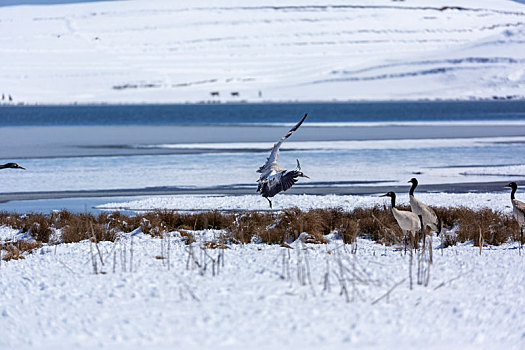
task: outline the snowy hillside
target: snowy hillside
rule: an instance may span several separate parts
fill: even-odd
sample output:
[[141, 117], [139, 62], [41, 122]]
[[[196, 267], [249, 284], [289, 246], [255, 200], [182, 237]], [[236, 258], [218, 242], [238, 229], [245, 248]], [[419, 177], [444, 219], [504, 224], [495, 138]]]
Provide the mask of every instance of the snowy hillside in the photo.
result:
[[418, 99], [523, 98], [525, 94], [525, 6], [517, 2], [500, 0], [465, 1], [461, 0], [354, 1], [350, 2], [309, 0], [301, 1], [156, 1], [20, 1], [0, 0], [0, 92], [13, 97], [13, 103], [169, 102], [230, 101], [260, 101], [392, 99]]

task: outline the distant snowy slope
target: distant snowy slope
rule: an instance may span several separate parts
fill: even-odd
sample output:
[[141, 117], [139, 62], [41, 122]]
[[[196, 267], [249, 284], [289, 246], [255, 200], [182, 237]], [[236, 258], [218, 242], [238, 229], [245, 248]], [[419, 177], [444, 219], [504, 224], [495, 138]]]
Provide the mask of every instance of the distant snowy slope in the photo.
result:
[[[256, 101], [390, 99], [525, 98], [525, 6], [513, 1], [492, 0], [472, 1], [451, 0], [363, 1], [342, 2], [314, 1], [168, 1], [52, 1], [45, 6], [33, 5], [47, 1], [23, 1], [16, 7], [13, 1], [0, 0], [0, 93], [13, 95], [14, 103], [167, 102], [228, 101], [243, 100]], [[211, 96], [210, 92], [218, 92], [220, 96]]]

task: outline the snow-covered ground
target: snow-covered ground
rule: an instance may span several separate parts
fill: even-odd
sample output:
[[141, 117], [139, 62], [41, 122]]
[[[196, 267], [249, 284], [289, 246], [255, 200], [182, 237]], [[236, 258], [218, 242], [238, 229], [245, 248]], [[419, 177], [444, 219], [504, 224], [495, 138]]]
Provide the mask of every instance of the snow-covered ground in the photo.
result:
[[419, 99], [524, 98], [525, 74], [525, 5], [513, 1], [493, 0], [468, 1], [464, 0], [411, 0], [403, 1], [375, 0], [344, 2], [329, 2], [325, 0], [262, 0], [247, 2], [238, 0], [216, 1], [193, 0], [67, 1], [20, 1], [0, 0], [0, 92], [13, 96], [13, 103], [183, 102], [214, 101], [379, 100]]
[[[103, 266], [96, 248], [86, 241], [72, 244], [45, 245], [21, 260], [1, 261], [0, 269], [0, 349], [92, 349], [96, 348], [151, 349], [265, 349], [288, 348], [315, 349], [393, 349], [522, 349], [525, 345], [525, 298], [525, 260], [518, 253], [517, 242], [485, 247], [481, 255], [471, 242], [446, 248], [441, 252], [439, 239], [433, 238], [433, 262], [428, 286], [417, 285], [414, 265], [414, 289], [409, 288], [409, 257], [396, 247], [386, 247], [365, 239], [358, 239], [357, 254], [351, 254], [352, 247], [331, 234], [328, 245], [304, 245], [299, 241], [291, 243], [292, 249], [258, 243], [242, 245], [229, 244], [218, 267], [220, 250], [201, 250], [204, 242], [218, 239], [224, 232], [217, 230], [194, 231], [196, 242], [192, 245], [194, 260], [178, 232], [171, 232], [168, 239], [152, 238], [139, 232], [123, 233], [116, 243], [100, 242]], [[157, 208], [198, 209], [267, 209], [267, 202], [258, 195], [244, 196], [164, 196], [100, 206], [108, 210], [127, 208], [138, 211]], [[474, 209], [491, 208], [510, 214], [509, 193], [418, 193], [419, 199], [434, 206], [466, 206]], [[373, 196], [335, 196], [281, 195], [273, 199], [276, 207], [298, 206], [302, 209], [329, 207], [353, 208], [387, 204], [387, 200]], [[0, 228], [0, 242], [28, 239], [27, 234], [5, 226]], [[399, 194], [398, 203], [407, 204], [407, 194]], [[96, 261], [98, 274], [94, 274], [93, 261]], [[348, 300], [342, 289], [343, 283], [348, 293]]]
[[[478, 248], [468, 244], [446, 248], [442, 256], [434, 241], [434, 263], [431, 267], [428, 288], [414, 283], [413, 291], [409, 289], [408, 270], [409, 258], [397, 250], [359, 239], [355, 255], [336, 238], [326, 245], [304, 245], [299, 242], [291, 244], [293, 249], [262, 244], [232, 245], [224, 251], [224, 258], [218, 270], [211, 260], [219, 258], [220, 250], [201, 251], [200, 245], [220, 233], [215, 231], [197, 232], [197, 242], [193, 246], [195, 262], [188, 262], [189, 249], [174, 232], [169, 240], [153, 239], [139, 233], [133, 237], [125, 235], [116, 243], [99, 243], [104, 266], [88, 241], [42, 247], [22, 260], [2, 262], [0, 269], [0, 349], [116, 349], [349, 349], [523, 349], [525, 345], [525, 303], [524, 256], [519, 256], [516, 244], [485, 248], [480, 256]], [[94, 274], [91, 253], [97, 262], [98, 274]], [[342, 280], [348, 290], [348, 300], [342, 290]], [[382, 298], [393, 286], [389, 297]]]
[[0, 243], [9, 242], [14, 241], [14, 242], [22, 240], [27, 241], [34, 241], [34, 238], [27, 232], [22, 232], [22, 230], [12, 229], [14, 228], [4, 226], [0, 226]]
[[[268, 210], [268, 202], [259, 195], [226, 196], [194, 195], [177, 195], [175, 196], [153, 196], [143, 199], [103, 204], [95, 208], [106, 210], [117, 210], [142, 211], [158, 209], [192, 210]], [[378, 195], [369, 196], [359, 195], [279, 195], [273, 198], [274, 209], [297, 207], [303, 210], [318, 208], [341, 208], [348, 211], [361, 207], [372, 207], [378, 205], [390, 205], [390, 198], [383, 198]], [[509, 193], [420, 193], [416, 196], [426, 204], [436, 207], [466, 207], [476, 210], [484, 208], [490, 208], [511, 214], [512, 210]], [[408, 193], [397, 193], [396, 205], [409, 205]]]

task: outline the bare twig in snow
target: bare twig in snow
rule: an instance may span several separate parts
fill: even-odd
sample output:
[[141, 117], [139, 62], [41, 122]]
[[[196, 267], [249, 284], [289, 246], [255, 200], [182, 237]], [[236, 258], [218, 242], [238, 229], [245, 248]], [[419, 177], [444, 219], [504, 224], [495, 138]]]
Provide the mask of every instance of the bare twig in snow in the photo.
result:
[[404, 282], [405, 282], [407, 278], [405, 278], [393, 285], [386, 293], [371, 303], [374, 305], [386, 297], [388, 301], [388, 299], [391, 292]]

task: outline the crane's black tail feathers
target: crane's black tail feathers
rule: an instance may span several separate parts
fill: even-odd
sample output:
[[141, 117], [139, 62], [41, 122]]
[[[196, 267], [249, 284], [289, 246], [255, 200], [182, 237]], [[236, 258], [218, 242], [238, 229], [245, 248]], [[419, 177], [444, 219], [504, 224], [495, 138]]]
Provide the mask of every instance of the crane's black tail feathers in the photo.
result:
[[437, 216], [438, 222], [438, 226], [437, 224], [438, 228], [437, 235], [438, 236], [441, 234], [443, 225], [442, 226], [442, 222], [439, 216]]

